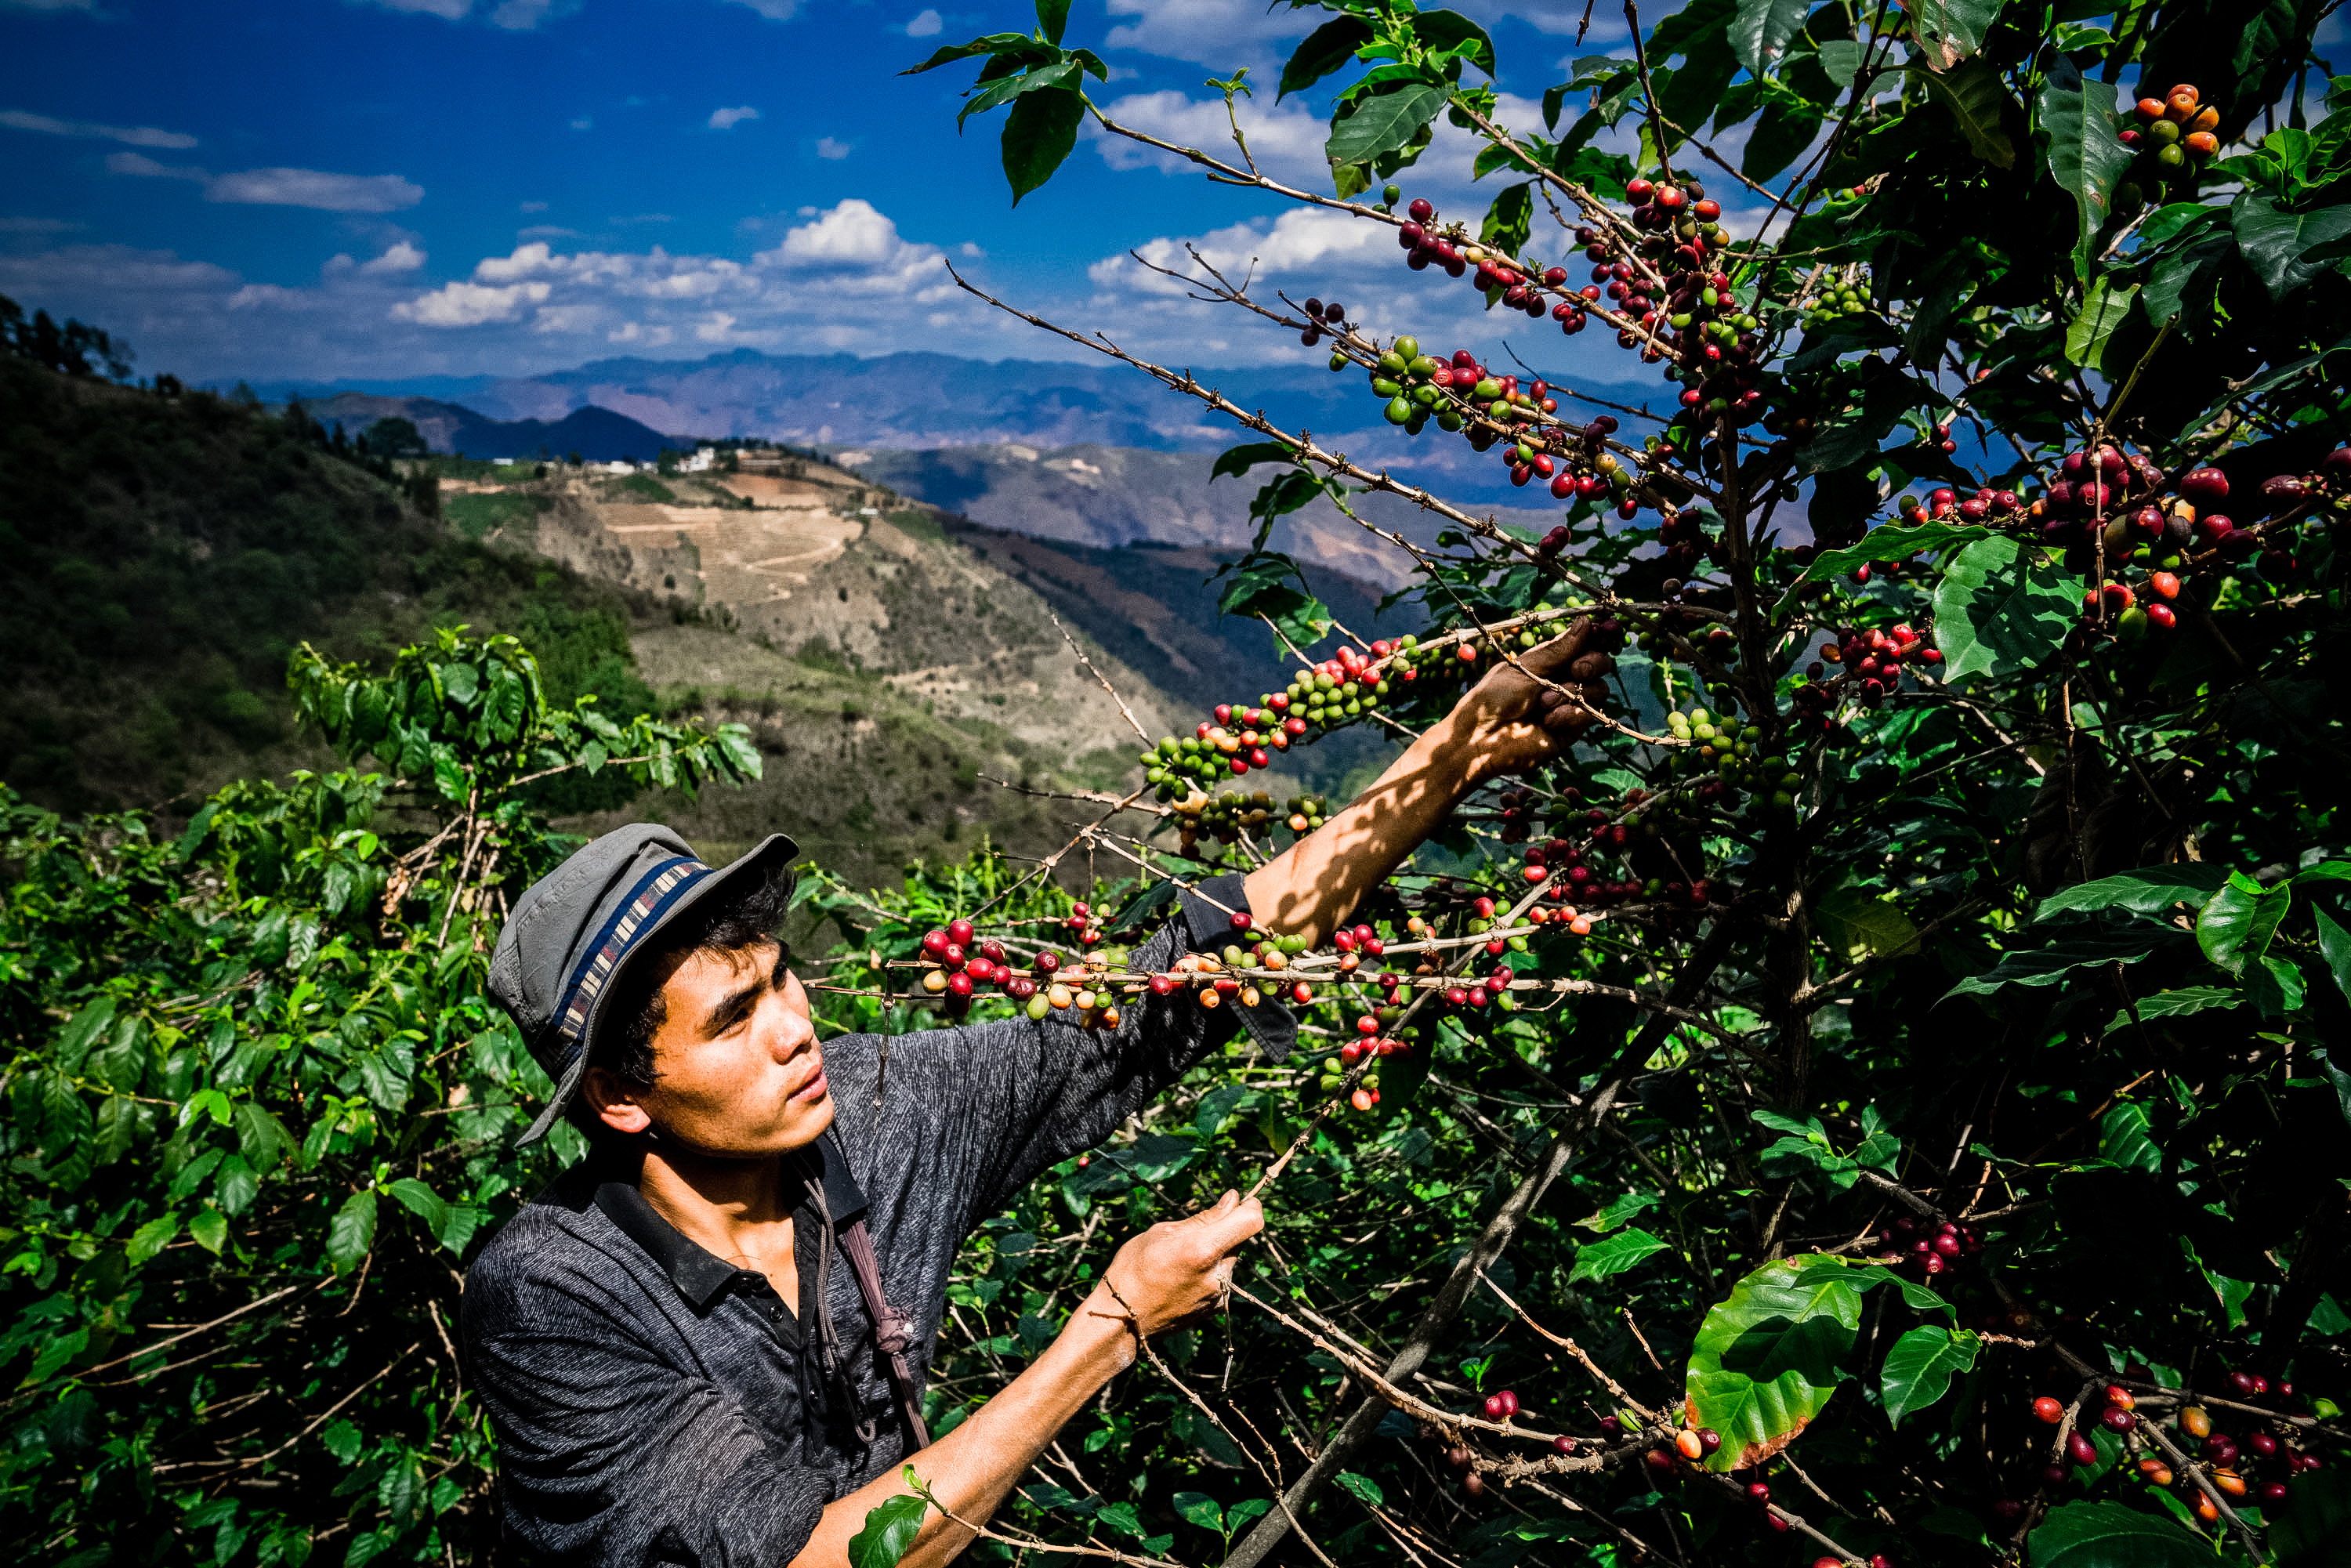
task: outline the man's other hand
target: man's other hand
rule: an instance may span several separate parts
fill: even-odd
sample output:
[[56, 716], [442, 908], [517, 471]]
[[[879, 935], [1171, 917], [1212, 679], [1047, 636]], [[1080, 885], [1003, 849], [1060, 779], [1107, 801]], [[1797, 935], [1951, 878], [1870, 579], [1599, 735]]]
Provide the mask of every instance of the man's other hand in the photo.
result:
[[1234, 1273], [1233, 1249], [1264, 1228], [1260, 1204], [1228, 1189], [1213, 1207], [1180, 1220], [1160, 1222], [1122, 1245], [1106, 1272], [1103, 1283], [1122, 1314], [1131, 1318], [1143, 1337], [1156, 1335], [1224, 1302]]

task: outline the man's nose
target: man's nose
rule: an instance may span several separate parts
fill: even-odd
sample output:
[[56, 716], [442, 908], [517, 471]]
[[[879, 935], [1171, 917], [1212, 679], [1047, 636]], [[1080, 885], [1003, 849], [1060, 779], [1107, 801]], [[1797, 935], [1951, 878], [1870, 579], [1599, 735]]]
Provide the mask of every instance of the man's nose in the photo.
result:
[[810, 1046], [816, 1040], [816, 1030], [810, 1019], [799, 1009], [789, 1005], [779, 990], [771, 996], [762, 1011], [762, 1024], [767, 1032], [769, 1045], [778, 1061], [787, 1061]]

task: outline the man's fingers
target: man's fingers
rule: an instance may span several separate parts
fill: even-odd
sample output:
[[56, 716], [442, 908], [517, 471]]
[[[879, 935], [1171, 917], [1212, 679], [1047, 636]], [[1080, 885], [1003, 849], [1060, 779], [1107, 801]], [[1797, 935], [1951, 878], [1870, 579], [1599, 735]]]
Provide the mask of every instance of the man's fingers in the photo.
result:
[[1242, 1199], [1237, 1192], [1228, 1191], [1215, 1207], [1194, 1217], [1193, 1223], [1201, 1228], [1203, 1242], [1220, 1257], [1263, 1229], [1263, 1207], [1256, 1198]]
[[1591, 622], [1589, 617], [1580, 617], [1570, 624], [1562, 633], [1550, 639], [1520, 656], [1520, 664], [1528, 672], [1540, 675], [1555, 678], [1558, 671], [1573, 664], [1583, 653], [1591, 633]]

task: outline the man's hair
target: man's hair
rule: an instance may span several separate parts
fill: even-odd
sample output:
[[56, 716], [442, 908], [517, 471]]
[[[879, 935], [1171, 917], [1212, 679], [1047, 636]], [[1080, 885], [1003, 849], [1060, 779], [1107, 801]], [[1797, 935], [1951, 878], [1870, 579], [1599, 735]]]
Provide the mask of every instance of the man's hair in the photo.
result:
[[[667, 1018], [661, 981], [675, 970], [670, 960], [703, 950], [734, 955], [768, 941], [778, 941], [796, 879], [780, 869], [758, 883], [693, 906], [660, 935], [659, 946], [637, 956], [629, 966], [590, 1047], [589, 1065], [608, 1069], [632, 1092], [650, 1091], [657, 1079], [653, 1040]], [[585, 1095], [580, 1095], [567, 1108], [574, 1125], [590, 1134], [609, 1130]]]

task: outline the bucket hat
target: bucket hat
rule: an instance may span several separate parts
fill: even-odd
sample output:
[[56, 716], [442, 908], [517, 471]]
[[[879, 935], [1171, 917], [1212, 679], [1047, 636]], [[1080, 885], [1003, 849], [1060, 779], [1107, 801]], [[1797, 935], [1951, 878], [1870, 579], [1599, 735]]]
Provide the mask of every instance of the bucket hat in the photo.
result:
[[634, 958], [660, 948], [659, 934], [703, 901], [762, 882], [782, 871], [799, 852], [791, 838], [775, 833], [725, 867], [711, 867], [667, 826], [640, 823], [617, 829], [589, 842], [521, 894], [497, 939], [488, 972], [489, 990], [515, 1020], [532, 1056], [556, 1085], [548, 1103], [517, 1144], [538, 1141], [576, 1096], [603, 1012]]

